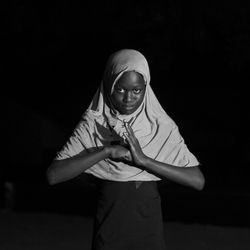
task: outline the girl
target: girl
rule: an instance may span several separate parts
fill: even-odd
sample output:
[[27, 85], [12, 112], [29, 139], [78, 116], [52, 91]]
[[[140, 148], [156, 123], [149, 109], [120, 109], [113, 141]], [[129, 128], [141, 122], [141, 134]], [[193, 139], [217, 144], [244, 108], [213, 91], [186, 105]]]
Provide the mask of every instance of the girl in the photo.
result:
[[141, 250], [165, 250], [161, 207], [161, 201], [157, 187], [157, 182], [163, 178], [200, 190], [204, 188], [204, 177], [199, 168], [199, 163], [196, 158], [188, 149], [175, 123], [166, 113], [158, 101], [150, 85], [150, 73], [147, 61], [141, 53], [135, 50], [123, 49], [112, 54], [107, 63], [102, 82], [93, 99], [68, 141], [58, 154], [47, 171], [48, 180], [50, 184], [54, 184], [69, 180], [80, 175], [84, 172], [93, 175], [98, 181], [99, 193], [97, 210], [95, 220], [92, 250]]

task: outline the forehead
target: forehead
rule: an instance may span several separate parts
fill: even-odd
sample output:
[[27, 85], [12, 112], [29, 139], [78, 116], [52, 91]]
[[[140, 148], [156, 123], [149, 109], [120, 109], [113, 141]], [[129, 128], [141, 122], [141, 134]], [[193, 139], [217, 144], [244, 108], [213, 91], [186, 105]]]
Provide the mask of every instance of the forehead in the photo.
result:
[[133, 71], [126, 71], [128, 72], [124, 72], [122, 75], [117, 81], [115, 85], [116, 86], [130, 87], [137, 86], [145, 86], [145, 82], [143, 77], [140, 73]]

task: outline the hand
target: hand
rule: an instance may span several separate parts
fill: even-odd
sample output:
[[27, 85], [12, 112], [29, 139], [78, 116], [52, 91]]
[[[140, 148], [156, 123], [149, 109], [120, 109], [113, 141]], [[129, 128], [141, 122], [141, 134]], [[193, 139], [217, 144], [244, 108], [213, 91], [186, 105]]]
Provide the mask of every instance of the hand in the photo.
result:
[[118, 161], [125, 161], [132, 162], [132, 157], [130, 151], [125, 147], [121, 145], [114, 145], [109, 147], [109, 154], [111, 159]]
[[145, 165], [145, 161], [147, 157], [146, 156], [143, 152], [140, 145], [138, 140], [135, 136], [133, 131], [130, 125], [126, 122], [124, 122], [124, 126], [126, 129], [127, 133], [124, 134], [125, 137], [129, 145], [131, 154], [132, 154], [133, 162], [138, 166], [142, 167]]

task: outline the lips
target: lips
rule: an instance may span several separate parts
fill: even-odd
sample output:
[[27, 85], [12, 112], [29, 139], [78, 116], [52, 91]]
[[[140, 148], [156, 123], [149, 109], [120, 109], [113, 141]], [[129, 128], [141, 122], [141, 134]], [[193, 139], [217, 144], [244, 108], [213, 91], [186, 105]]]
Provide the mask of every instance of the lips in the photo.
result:
[[134, 108], [134, 106], [123, 106], [124, 109], [129, 110]]

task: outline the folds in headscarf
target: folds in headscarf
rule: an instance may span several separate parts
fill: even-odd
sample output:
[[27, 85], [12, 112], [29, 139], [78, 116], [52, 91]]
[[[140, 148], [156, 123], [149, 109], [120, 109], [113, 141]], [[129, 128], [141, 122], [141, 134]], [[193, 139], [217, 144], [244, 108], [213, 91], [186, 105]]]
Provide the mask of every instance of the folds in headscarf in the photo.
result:
[[[74, 155], [84, 150], [88, 153], [95, 148], [105, 146], [114, 143], [125, 143], [123, 136], [125, 129], [123, 126], [123, 120], [129, 122], [141, 146], [144, 153], [155, 160], [180, 167], [187, 167], [200, 165], [196, 158], [189, 150], [182, 137], [176, 124], [167, 114], [160, 104], [153, 91], [150, 84], [150, 73], [148, 63], [145, 57], [138, 51], [130, 49], [124, 49], [114, 53], [109, 58], [104, 73], [103, 79], [88, 108], [82, 117], [69, 140], [63, 148], [57, 155], [57, 159], [63, 159]], [[109, 100], [111, 94], [117, 81], [125, 71], [135, 71], [139, 73], [144, 77], [146, 88], [144, 99], [139, 108], [133, 113], [129, 115], [122, 115], [113, 108]], [[99, 178], [118, 181], [141, 180], [141, 181], [160, 180], [160, 177], [131, 165], [106, 159], [101, 161], [85, 171]]]

